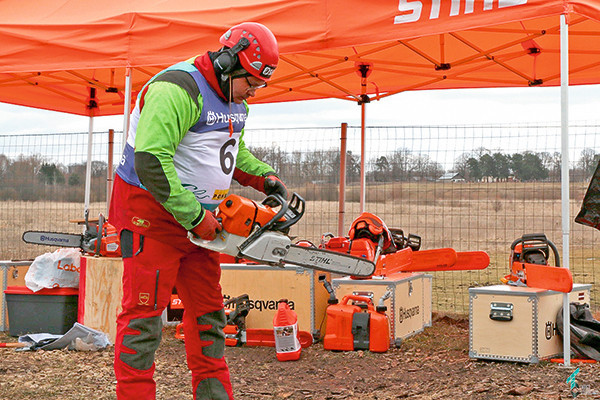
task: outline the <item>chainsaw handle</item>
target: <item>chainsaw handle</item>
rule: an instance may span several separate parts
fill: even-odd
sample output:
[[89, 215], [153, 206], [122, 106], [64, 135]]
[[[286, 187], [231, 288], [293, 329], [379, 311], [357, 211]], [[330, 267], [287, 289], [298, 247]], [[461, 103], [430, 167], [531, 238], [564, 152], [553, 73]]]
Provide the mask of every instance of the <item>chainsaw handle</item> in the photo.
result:
[[560, 258], [558, 250], [554, 243], [548, 239], [545, 234], [541, 233], [534, 233], [532, 234], [525, 234], [520, 238], [514, 240], [510, 247], [511, 251], [511, 258], [512, 260], [512, 255], [517, 244], [522, 243], [524, 252], [525, 248], [525, 243], [534, 241], [542, 242], [546, 244], [551, 248], [554, 255], [556, 267], [560, 267]]
[[368, 297], [356, 295], [345, 295], [342, 299], [341, 305], [347, 305], [347, 304], [349, 300], [358, 301], [366, 303], [369, 310], [373, 310], [374, 306], [372, 300]]
[[305, 200], [295, 192], [294, 192], [291, 199], [287, 205], [287, 209], [285, 213], [285, 221], [280, 222], [276, 220], [275, 225], [276, 229], [280, 231], [284, 231], [299, 221], [302, 216], [303, 216], [305, 208]]
[[100, 251], [103, 233], [103, 229], [105, 220], [103, 214], [99, 214], [99, 218], [97, 228], [97, 235], [96, 242], [95, 255], [98, 256], [100, 255]]
[[[269, 204], [275, 204], [274, 207], [281, 206], [279, 210], [270, 220], [252, 234], [238, 247], [241, 252], [266, 231], [271, 230], [284, 231], [299, 220], [303, 216], [305, 203], [304, 199], [295, 193], [294, 192], [292, 198], [288, 204], [283, 197], [277, 194], [272, 194], [268, 196], [263, 200], [262, 204], [271, 207]], [[279, 221], [285, 216], [284, 221]]]
[[535, 233], [533, 234], [525, 234], [521, 237], [513, 241], [510, 248], [512, 250], [514, 250], [517, 244], [521, 242], [534, 241], [549, 242], [545, 234], [541, 233]]
[[556, 267], [560, 267], [560, 258], [558, 250], [554, 243], [549, 240], [548, 239], [548, 243], [554, 254], [555, 261]]
[[261, 204], [265, 205], [272, 208], [276, 207], [281, 206], [279, 211], [266, 223], [261, 228], [262, 231], [269, 229], [274, 226], [276, 222], [280, 220], [286, 213], [288, 208], [288, 205], [285, 200], [281, 195], [277, 194], [271, 194], [264, 199]]

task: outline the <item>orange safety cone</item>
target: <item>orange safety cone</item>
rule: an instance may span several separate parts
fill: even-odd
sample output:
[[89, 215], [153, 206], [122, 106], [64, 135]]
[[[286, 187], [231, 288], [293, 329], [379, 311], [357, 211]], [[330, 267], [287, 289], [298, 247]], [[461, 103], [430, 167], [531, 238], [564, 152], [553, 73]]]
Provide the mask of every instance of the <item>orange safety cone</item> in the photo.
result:
[[281, 299], [278, 303], [278, 309], [273, 319], [276, 353], [278, 361], [292, 361], [300, 359], [301, 347], [298, 335], [297, 315], [289, 306], [287, 299]]

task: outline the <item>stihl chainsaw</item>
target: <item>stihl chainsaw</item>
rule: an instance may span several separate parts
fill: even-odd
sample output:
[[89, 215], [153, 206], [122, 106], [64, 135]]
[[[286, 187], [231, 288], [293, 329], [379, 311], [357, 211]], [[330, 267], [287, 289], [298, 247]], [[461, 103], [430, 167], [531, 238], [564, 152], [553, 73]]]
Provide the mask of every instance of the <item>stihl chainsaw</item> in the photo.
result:
[[23, 233], [22, 240], [27, 243], [42, 245], [46, 245], [64, 247], [73, 247], [81, 249], [88, 254], [112, 257], [121, 257], [120, 243], [116, 228], [107, 222], [102, 214], [100, 214], [97, 224], [89, 222], [86, 213], [85, 220], [85, 230], [83, 234], [77, 234], [39, 231], [27, 231]]
[[[535, 234], [527, 234], [516, 240], [511, 244], [511, 251], [509, 262], [511, 270], [510, 274], [501, 279], [503, 283], [516, 286], [525, 286], [550, 290], [568, 293], [572, 290], [573, 282], [571, 271], [567, 268], [561, 268], [559, 253], [555, 245], [543, 234], [539, 233]], [[556, 266], [549, 265], [550, 253], [550, 249], [552, 251], [554, 260]]]
[[194, 244], [217, 252], [274, 266], [282, 266], [290, 264], [323, 271], [363, 277], [369, 276], [374, 272], [375, 264], [370, 260], [350, 255], [302, 245], [294, 244], [287, 234], [291, 226], [299, 221], [304, 214], [305, 202], [296, 192], [288, 204], [280, 195], [269, 195], [261, 203], [233, 194], [225, 198], [219, 206], [215, 214], [224, 228], [214, 241], [209, 241], [197, 238], [191, 232], [187, 235]]

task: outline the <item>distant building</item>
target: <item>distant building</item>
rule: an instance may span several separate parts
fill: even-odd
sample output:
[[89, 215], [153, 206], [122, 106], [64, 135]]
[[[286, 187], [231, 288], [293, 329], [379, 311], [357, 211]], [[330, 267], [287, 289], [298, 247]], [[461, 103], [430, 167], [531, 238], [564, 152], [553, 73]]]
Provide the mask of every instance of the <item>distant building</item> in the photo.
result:
[[465, 182], [465, 178], [459, 173], [455, 172], [448, 172], [443, 175], [436, 180], [439, 182]]

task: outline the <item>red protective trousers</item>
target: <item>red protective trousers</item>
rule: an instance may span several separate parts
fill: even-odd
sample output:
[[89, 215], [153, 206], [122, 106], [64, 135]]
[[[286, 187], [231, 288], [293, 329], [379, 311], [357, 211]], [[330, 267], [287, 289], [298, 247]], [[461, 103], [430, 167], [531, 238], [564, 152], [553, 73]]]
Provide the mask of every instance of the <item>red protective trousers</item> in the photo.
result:
[[[172, 233], [171, 239], [154, 238], [126, 229], [121, 232], [121, 243], [124, 263], [122, 312], [118, 316], [114, 368], [117, 380], [117, 398], [121, 400], [135, 400], [155, 399], [156, 386], [153, 377], [155, 367], [154, 354], [160, 343], [162, 328], [161, 315], [169, 303], [174, 285], [184, 306], [183, 322], [188, 366], [192, 372], [192, 385], [195, 400], [233, 400], [228, 368], [224, 358], [224, 334], [225, 318], [220, 280], [219, 254], [199, 247], [187, 240], [184, 229], [180, 234], [172, 228], [176, 225], [167, 224], [164, 229]], [[127, 184], [117, 177], [113, 194], [113, 207], [115, 198], [132, 199], [126, 195], [135, 192], [138, 196], [135, 203], [138, 214], [146, 216], [144, 204], [146, 200], [143, 190]], [[111, 211], [120, 226], [127, 225], [123, 223], [123, 210], [117, 211], [112, 207]], [[160, 218], [147, 219], [155, 230], [161, 223]], [[152, 199], [154, 204], [146, 203], [147, 208], [162, 207]]]

